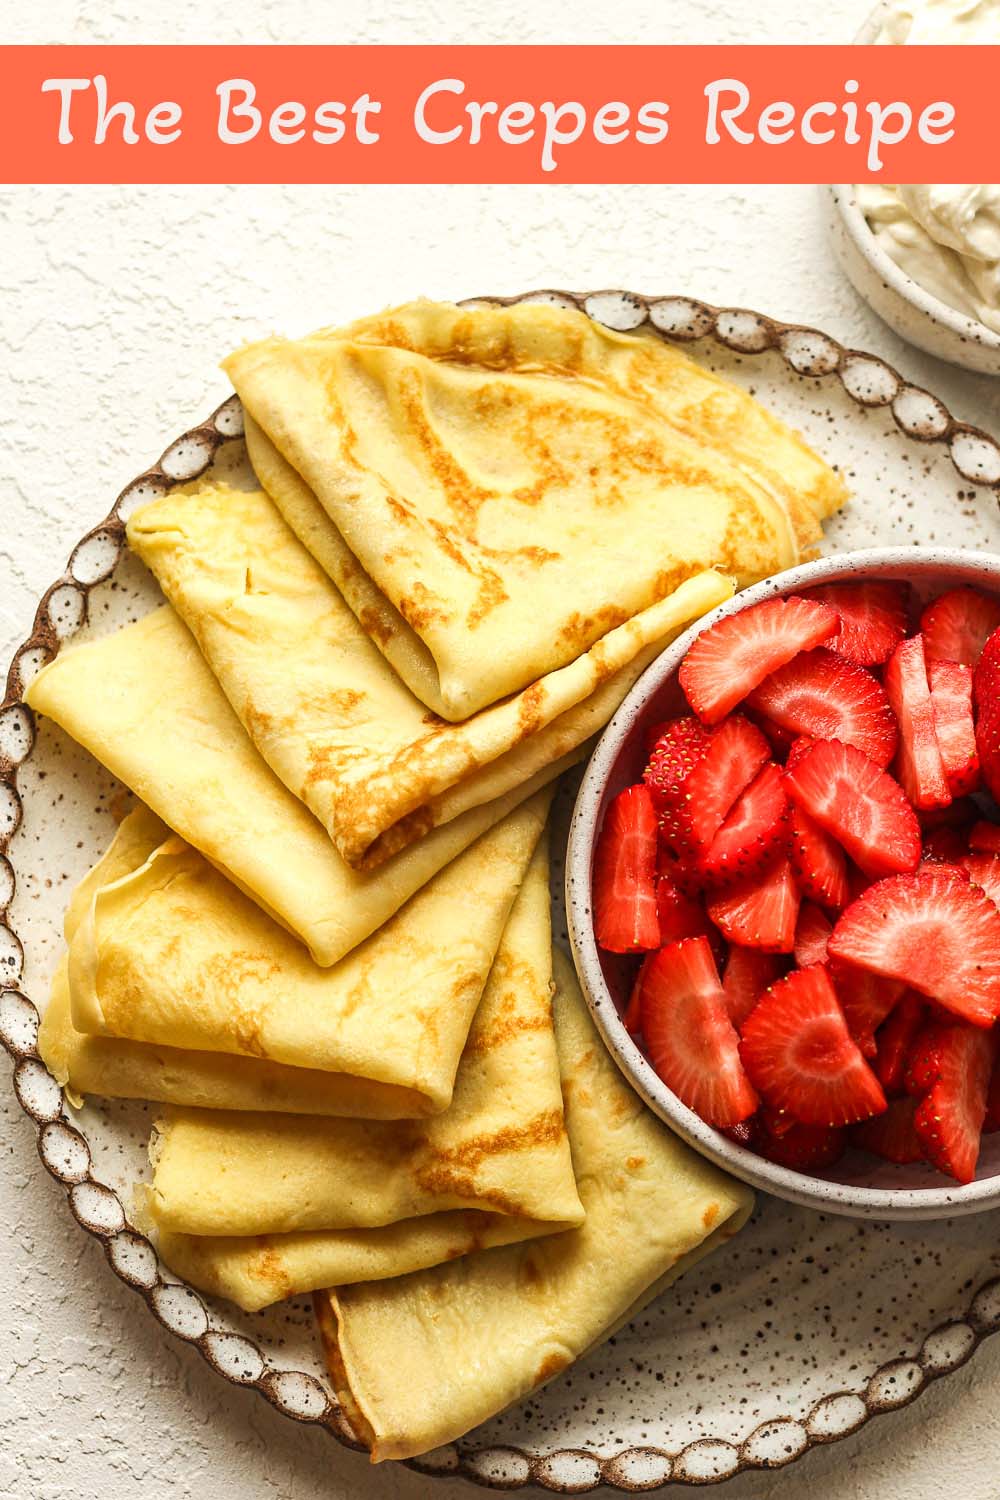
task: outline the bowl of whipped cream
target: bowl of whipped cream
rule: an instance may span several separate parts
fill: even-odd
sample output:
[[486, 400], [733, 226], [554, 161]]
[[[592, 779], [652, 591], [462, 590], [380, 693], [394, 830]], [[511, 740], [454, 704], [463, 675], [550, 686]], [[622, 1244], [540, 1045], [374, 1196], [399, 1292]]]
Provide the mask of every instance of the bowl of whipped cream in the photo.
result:
[[[877, 183], [834, 186], [834, 241], [838, 258], [854, 287], [898, 334], [927, 352], [977, 371], [1000, 375], [1000, 184], [889, 185]], [[883, 0], [855, 40], [864, 45], [1000, 44], [1000, 0]]]

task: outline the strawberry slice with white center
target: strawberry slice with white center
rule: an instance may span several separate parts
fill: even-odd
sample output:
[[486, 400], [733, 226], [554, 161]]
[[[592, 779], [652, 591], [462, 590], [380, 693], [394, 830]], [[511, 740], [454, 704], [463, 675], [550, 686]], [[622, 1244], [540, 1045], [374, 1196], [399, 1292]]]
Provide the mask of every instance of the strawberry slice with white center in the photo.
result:
[[885, 667], [885, 691], [898, 723], [899, 739], [895, 772], [912, 806], [923, 809], [945, 806], [952, 800], [937, 737], [934, 709], [928, 684], [922, 637], [918, 635], [900, 644]]
[[761, 950], [734, 945], [730, 947], [723, 976], [723, 991], [728, 1013], [734, 1027], [739, 1030], [765, 990], [781, 976], [784, 970], [783, 960], [778, 956]]
[[996, 1060], [997, 1033], [960, 1023], [930, 1023], [915, 1045], [923, 1054], [914, 1070], [918, 1082], [926, 1088], [914, 1112], [914, 1128], [929, 1162], [961, 1183], [971, 1182], [975, 1175], [992, 1071]]
[[782, 774], [778, 766], [769, 761], [759, 772], [728, 815], [698, 863], [707, 883], [722, 884], [756, 873], [768, 863], [779, 847], [787, 843], [788, 830], [787, 826], [788, 800], [784, 790]]
[[867, 1118], [887, 1108], [883, 1090], [851, 1037], [825, 965], [817, 965], [805, 970], [796, 970], [773, 986], [762, 998], [743, 1027], [739, 1051], [751, 1082], [768, 1104], [803, 1124], [837, 1127]]
[[986, 1028], [1000, 1015], [1000, 913], [983, 891], [971, 885], [964, 870], [942, 864], [924, 863], [915, 874], [894, 876], [876, 883], [840, 916], [829, 943], [830, 955], [913, 987], [963, 1018]]
[[857, 1125], [850, 1131], [853, 1144], [888, 1161], [901, 1165], [915, 1163], [924, 1159], [924, 1145], [916, 1130], [914, 1117], [918, 1101], [908, 1097], [892, 1099], [885, 1113]]
[[838, 633], [827, 642], [833, 651], [860, 665], [879, 665], [887, 661], [898, 644], [907, 634], [909, 591], [908, 584], [889, 581], [851, 581], [820, 585], [809, 590], [804, 596], [827, 604], [837, 611], [840, 623]]
[[759, 1102], [740, 1061], [737, 1035], [729, 1018], [715, 965], [707, 940], [701, 936], [667, 946], [645, 960], [637, 982], [643, 1035], [651, 1063], [663, 1082], [707, 1123], [726, 1129], [754, 1114]]
[[593, 880], [593, 905], [595, 937], [599, 946], [611, 952], [624, 953], [654, 949], [659, 945], [660, 933], [656, 894], [657, 820], [650, 793], [642, 784], [628, 788], [613, 799], [607, 810], [595, 854]]
[[803, 896], [828, 909], [839, 911], [847, 903], [849, 896], [846, 855], [839, 845], [801, 806], [792, 802], [789, 815], [789, 846], [792, 862]]
[[987, 853], [968, 853], [961, 856], [958, 862], [967, 872], [972, 885], [982, 889], [995, 906], [1000, 907], [1000, 856]]
[[884, 689], [871, 672], [822, 647], [802, 654], [764, 680], [747, 698], [749, 708], [764, 715], [787, 730], [819, 740], [835, 740], [857, 747], [882, 768], [890, 763], [897, 747], [897, 726]]
[[925, 607], [920, 620], [920, 629], [925, 641], [927, 659], [959, 662], [971, 667], [975, 665], [989, 636], [1000, 627], [1000, 598], [966, 587], [960, 587], [943, 594]]
[[981, 819], [974, 824], [969, 834], [968, 845], [970, 851], [977, 852], [1000, 854], [1000, 825], [995, 824]]
[[770, 747], [761, 732], [742, 715], [732, 715], [710, 733], [704, 753], [685, 777], [680, 795], [664, 800], [660, 832], [679, 856], [691, 859], [701, 856], [707, 849], [741, 795], [770, 757]]
[[832, 931], [832, 925], [822, 910], [811, 902], [803, 901], [800, 908], [794, 939], [794, 953], [796, 964], [802, 969], [818, 963], [825, 963], [827, 959], [827, 944]]
[[824, 831], [836, 840], [866, 875], [874, 877], [916, 869], [921, 857], [920, 825], [900, 786], [889, 775], [855, 747], [831, 741], [817, 741], [785, 774], [785, 786], [792, 801], [805, 810]]
[[788, 856], [780, 854], [761, 871], [709, 896], [706, 903], [709, 916], [729, 942], [774, 953], [789, 953], [793, 952], [795, 931], [801, 895]]
[[719, 722], [768, 675], [804, 650], [808, 650], [835, 634], [840, 625], [837, 613], [825, 604], [792, 596], [785, 599], [771, 599], [724, 618], [702, 632], [692, 644], [679, 671], [680, 684], [693, 710], [707, 725]]
[[914, 1043], [925, 1022], [928, 1008], [922, 997], [914, 991], [906, 990], [878, 1031], [874, 1070], [887, 1096], [904, 1093], [906, 1070]]
[[978, 789], [981, 780], [972, 704], [972, 670], [961, 663], [931, 660], [927, 664], [927, 674], [931, 696], [937, 741], [949, 790], [953, 799], [965, 796]]
[[[886, 978], [838, 959], [831, 959], [830, 974], [850, 1032], [863, 1054], [872, 1059], [877, 1055], [876, 1032], [897, 1005], [905, 991], [905, 985], [900, 981]], [[829, 955], [829, 938], [826, 948]]]

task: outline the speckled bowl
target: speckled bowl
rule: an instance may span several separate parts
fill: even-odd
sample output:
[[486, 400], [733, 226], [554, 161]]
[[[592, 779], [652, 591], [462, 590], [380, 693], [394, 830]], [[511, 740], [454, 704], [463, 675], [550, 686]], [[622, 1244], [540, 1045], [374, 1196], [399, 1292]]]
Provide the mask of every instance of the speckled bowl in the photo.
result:
[[1000, 1207], [1000, 1133], [985, 1136], [975, 1181], [962, 1187], [925, 1165], [897, 1166], [854, 1150], [825, 1175], [810, 1176], [779, 1166], [740, 1146], [704, 1122], [663, 1083], [625, 1027], [622, 1016], [636, 968], [636, 959], [601, 953], [594, 940], [591, 897], [594, 846], [608, 801], [642, 774], [646, 729], [677, 713], [689, 711], [677, 681], [677, 671], [694, 638], [712, 623], [765, 599], [791, 594], [816, 583], [848, 578], [901, 578], [909, 580], [920, 598], [962, 583], [1000, 594], [1000, 556], [958, 550], [893, 548], [835, 555], [801, 566], [751, 588], [711, 613], [671, 645], [643, 674], [605, 731], [584, 776], [573, 815], [567, 857], [567, 914], [574, 957], [592, 1013], [618, 1066], [650, 1107], [693, 1147], [752, 1186], [797, 1204], [830, 1213], [877, 1219], [941, 1219]]
[[[831, 230], [833, 246], [840, 265], [857, 292], [890, 327], [909, 342], [935, 356], [981, 373], [1000, 374], [1000, 336], [975, 318], [971, 318], [943, 302], [904, 272], [881, 247], [858, 203], [855, 185], [842, 184], [831, 187]], [[853, 40], [860, 45], [872, 45], [880, 29], [886, 5], [882, 3], [875, 8]]]

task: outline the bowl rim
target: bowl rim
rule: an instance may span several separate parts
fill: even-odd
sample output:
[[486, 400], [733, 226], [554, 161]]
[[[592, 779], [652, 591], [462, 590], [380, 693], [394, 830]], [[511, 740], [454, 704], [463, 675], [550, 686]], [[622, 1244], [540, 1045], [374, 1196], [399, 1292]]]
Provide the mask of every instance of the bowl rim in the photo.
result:
[[927, 1220], [980, 1212], [1000, 1205], [1000, 1172], [965, 1185], [943, 1181], [941, 1188], [873, 1188], [836, 1182], [783, 1167], [744, 1148], [701, 1120], [662, 1082], [627, 1030], [604, 975], [593, 931], [591, 897], [592, 856], [610, 774], [646, 703], [672, 678], [695, 637], [712, 624], [769, 598], [787, 595], [800, 588], [860, 575], [917, 577], [949, 569], [967, 574], [969, 583], [1000, 588], [1000, 555], [960, 548], [896, 547], [833, 553], [771, 577], [740, 592], [689, 627], [645, 669], [605, 729], [586, 768], [573, 809], [566, 860], [566, 906], [568, 931], [575, 965], [587, 1002], [606, 1047], [624, 1076], [648, 1106], [700, 1154], [752, 1186], [798, 1205], [829, 1213], [887, 1220]]

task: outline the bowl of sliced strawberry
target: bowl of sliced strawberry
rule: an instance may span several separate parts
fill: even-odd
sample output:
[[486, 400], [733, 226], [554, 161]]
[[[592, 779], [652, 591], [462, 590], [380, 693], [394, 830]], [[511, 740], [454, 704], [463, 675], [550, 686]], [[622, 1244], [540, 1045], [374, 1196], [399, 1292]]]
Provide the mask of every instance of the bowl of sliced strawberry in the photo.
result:
[[896, 1219], [944, 1217], [1000, 1205], [1000, 557], [955, 551], [896, 549], [844, 554], [805, 565], [743, 592], [679, 638], [647, 669], [606, 730], [587, 769], [573, 815], [567, 863], [567, 905], [574, 956], [592, 1012], [619, 1066], [653, 1110], [702, 1153], [759, 1188], [824, 1211]]

